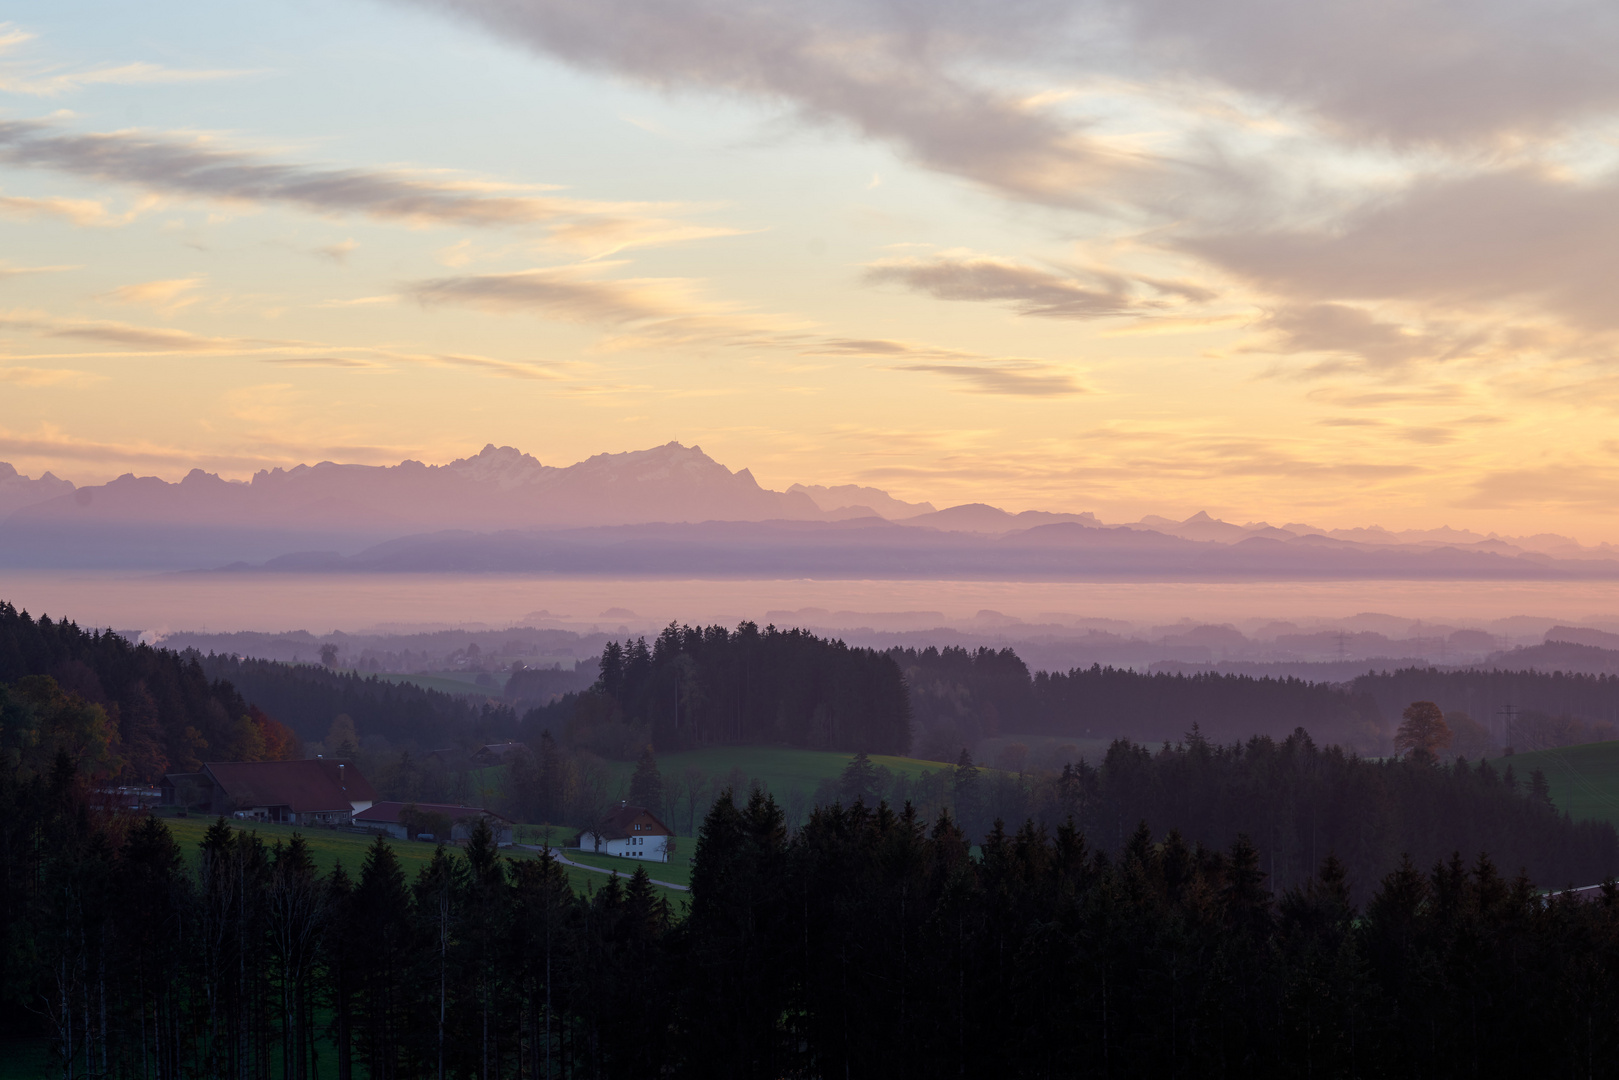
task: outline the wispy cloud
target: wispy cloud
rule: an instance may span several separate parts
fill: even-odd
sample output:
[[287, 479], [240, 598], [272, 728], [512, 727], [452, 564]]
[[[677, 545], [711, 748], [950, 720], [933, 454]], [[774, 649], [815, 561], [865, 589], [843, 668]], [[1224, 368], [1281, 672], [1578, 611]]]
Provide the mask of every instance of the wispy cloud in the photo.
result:
[[106, 65], [78, 70], [65, 70], [47, 67], [22, 68], [13, 64], [0, 64], [0, 91], [38, 97], [52, 97], [96, 85], [143, 85], [192, 83], [234, 78], [256, 73], [251, 71], [216, 69], [177, 69], [144, 62], [135, 62], [117, 65]]
[[105, 299], [121, 304], [149, 307], [164, 313], [173, 313], [193, 304], [201, 298], [195, 294], [204, 279], [198, 277], [158, 280], [118, 287], [105, 294]]
[[61, 319], [37, 313], [0, 313], [0, 327], [29, 331], [42, 338], [80, 340], [121, 347], [135, 354], [216, 354], [261, 348], [274, 343], [238, 338], [199, 335], [182, 329], [144, 326], [113, 321]]
[[899, 365], [897, 370], [931, 373], [957, 380], [973, 392], [988, 394], [1030, 397], [1064, 396], [1088, 393], [1087, 389], [1070, 374], [1050, 364], [1030, 361], [987, 361], [979, 363], [922, 363]]
[[564, 321], [601, 326], [610, 330], [607, 347], [618, 348], [700, 344], [766, 350], [805, 357], [837, 357], [878, 361], [882, 367], [941, 375], [954, 380], [970, 392], [1040, 397], [1088, 392], [1072, 374], [1055, 365], [1033, 360], [990, 357], [966, 351], [890, 339], [863, 339], [826, 334], [804, 320], [746, 310], [740, 306], [705, 299], [697, 282], [684, 279], [612, 279], [595, 276], [612, 264], [591, 264], [502, 274], [456, 276], [406, 283], [401, 292], [426, 305], [453, 304], [506, 313], [524, 313]]
[[320, 367], [366, 369], [378, 369], [384, 366], [376, 361], [347, 356], [312, 356], [277, 356], [265, 358], [265, 362], [278, 365], [298, 367]]
[[1040, 97], [1007, 89], [993, 78], [974, 78], [965, 73], [1018, 53], [1048, 55], [1077, 13], [1044, 0], [989, 9], [963, 5], [913, 9], [903, 5], [834, 3], [812, 9], [732, 0], [709, 0], [676, 6], [637, 0], [611, 0], [583, 5], [551, 0], [515, 5], [493, 0], [416, 0], [422, 4], [474, 20], [503, 38], [588, 69], [609, 71], [661, 88], [698, 88], [788, 107], [808, 122], [846, 126], [865, 136], [889, 142], [927, 167], [960, 176], [1017, 198], [1074, 207], [1106, 202], [1121, 179], [1149, 175], [1163, 164], [1133, 147], [1115, 145], [1054, 113]]
[[315, 249], [315, 254], [340, 264], [347, 264], [349, 256], [360, 246], [354, 239], [350, 238], [342, 241], [319, 247]]
[[25, 45], [37, 40], [37, 36], [11, 23], [0, 23], [0, 92], [40, 97], [52, 97], [94, 85], [143, 85], [189, 83], [233, 78], [254, 73], [250, 71], [218, 69], [181, 69], [145, 62], [100, 65], [77, 69], [40, 60], [28, 60], [15, 58]]
[[[589, 254], [724, 235], [732, 230], [681, 223], [669, 216], [684, 209], [675, 204], [599, 202], [538, 193], [547, 189], [470, 179], [452, 179], [399, 169], [338, 168], [277, 161], [259, 153], [233, 148], [208, 135], [156, 135], [136, 132], [72, 133], [41, 121], [0, 121], [0, 164], [46, 170], [118, 185], [132, 185], [156, 196], [284, 206], [321, 214], [354, 214], [410, 224], [485, 227], [535, 226], [543, 229], [556, 247]], [[109, 215], [102, 204], [91, 201], [0, 197], [0, 211], [32, 215], [50, 214], [81, 224], [100, 224]]]
[[1256, 335], [1241, 347], [1241, 351], [1294, 355], [1317, 354], [1327, 358], [1306, 369], [1313, 375], [1329, 374], [1349, 368], [1385, 370], [1420, 360], [1438, 362], [1463, 357], [1489, 343], [1485, 332], [1463, 332], [1454, 326], [1418, 328], [1379, 319], [1376, 314], [1361, 307], [1337, 303], [1305, 303], [1280, 306], [1252, 324]]
[[69, 369], [0, 365], [0, 382], [27, 387], [86, 386], [102, 380], [105, 376]]
[[1611, 507], [1614, 491], [1619, 479], [1607, 466], [1594, 467], [1589, 461], [1571, 459], [1553, 464], [1524, 468], [1490, 470], [1477, 477], [1470, 490], [1457, 504], [1463, 507], [1493, 509], [1552, 506], [1603, 509]]
[[1138, 313], [1146, 309], [1164, 306], [1162, 302], [1134, 296], [1131, 281], [1124, 276], [1098, 271], [1083, 276], [1062, 274], [1010, 260], [979, 256], [959, 257], [943, 255], [931, 258], [901, 258], [880, 260], [866, 269], [866, 281], [876, 284], [897, 284], [942, 300], [1008, 303], [1018, 314], [1059, 319], [1092, 319]]
[[714, 313], [714, 306], [697, 298], [694, 283], [680, 279], [607, 279], [591, 276], [597, 268], [572, 266], [507, 273], [455, 276], [414, 282], [405, 287], [406, 294], [427, 305], [455, 304], [503, 312], [524, 311], [567, 321], [614, 325]]
[[25, 266], [16, 266], [0, 261], [0, 280], [8, 278], [50, 273], [57, 273], [81, 269], [75, 265]]
[[1469, 3], [1465, 0], [1412, 0], [1371, 10], [1355, 0], [1319, 0], [1304, 8], [1285, 0], [1238, 0], [1213, 6], [1195, 0], [1104, 0], [1091, 6], [1115, 16], [1112, 24], [1132, 46], [1130, 66], [1145, 74], [1215, 85], [1287, 105], [1344, 137], [1408, 146], [1500, 145], [1509, 140], [1558, 138], [1572, 124], [1619, 107], [1619, 75], [1611, 61], [1619, 46], [1619, 27], [1606, 0], [1569, 0], [1556, 6], [1554, 18], [1537, 6], [1508, 2]]
[[1277, 296], [1313, 302], [1392, 301], [1442, 307], [1459, 314], [1500, 311], [1502, 305], [1516, 305], [1525, 313], [1550, 312], [1587, 331], [1619, 329], [1619, 312], [1607, 284], [1619, 275], [1619, 180], [1609, 176], [1591, 182], [1537, 168], [1518, 168], [1506, 172], [1433, 177], [1395, 192], [1372, 195], [1324, 227], [1210, 232], [1180, 241], [1185, 249]]
[[114, 223], [116, 219], [109, 212], [102, 202], [95, 200], [58, 197], [0, 196], [0, 214], [11, 217], [29, 219], [45, 217], [63, 220], [79, 226], [94, 226]]
[[26, 331], [46, 340], [80, 340], [114, 347], [110, 352], [12, 355], [7, 360], [56, 361], [87, 358], [108, 359], [161, 355], [243, 357], [280, 365], [358, 369], [377, 369], [403, 365], [466, 369], [500, 377], [550, 381], [560, 379], [564, 364], [517, 361], [468, 353], [422, 352], [374, 345], [337, 347], [330, 343], [270, 338], [207, 336], [176, 328], [146, 326], [103, 320], [67, 320], [33, 312], [0, 313], [0, 327]]

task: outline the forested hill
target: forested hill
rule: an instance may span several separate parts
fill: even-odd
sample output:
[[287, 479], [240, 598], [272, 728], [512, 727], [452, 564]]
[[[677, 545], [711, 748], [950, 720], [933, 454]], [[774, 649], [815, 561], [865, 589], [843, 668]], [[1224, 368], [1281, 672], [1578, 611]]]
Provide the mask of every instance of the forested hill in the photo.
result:
[[467, 695], [453, 695], [415, 685], [308, 665], [294, 665], [214, 654], [201, 658], [201, 669], [211, 678], [225, 680], [260, 707], [308, 740], [323, 739], [338, 715], [349, 715], [359, 736], [380, 736], [393, 745], [409, 745], [428, 750], [474, 742], [511, 738], [517, 733], [517, 717], [512, 707]]
[[647, 729], [651, 741], [663, 751], [718, 744], [784, 744], [797, 747], [904, 754], [910, 743], [910, 711], [900, 667], [886, 654], [818, 637], [806, 630], [763, 629], [747, 621], [733, 631], [721, 626], [697, 627], [669, 625], [649, 647], [644, 639], [608, 644], [602, 655], [599, 688], [626, 724]]
[[893, 649], [889, 653], [905, 672], [920, 732], [918, 746], [954, 758], [952, 747], [975, 745], [980, 739], [1001, 734], [1039, 734], [1107, 740], [1122, 737], [1144, 742], [1177, 741], [1196, 725], [1207, 738], [1220, 742], [1241, 741], [1257, 734], [1282, 738], [1301, 726], [1321, 742], [1351, 746], [1363, 752], [1381, 752], [1386, 734], [1385, 713], [1371, 696], [1353, 689], [1295, 679], [1212, 673], [1194, 674], [1145, 673], [1103, 666], [1033, 674], [1012, 649], [930, 649]]
[[905, 672], [919, 729], [917, 748], [953, 761], [955, 748], [1001, 734], [1037, 734], [1096, 739], [1128, 738], [1148, 742], [1179, 739], [1196, 724], [1205, 736], [1224, 743], [1260, 734], [1281, 738], [1300, 726], [1321, 742], [1348, 746], [1368, 754], [1385, 754], [1401, 711], [1414, 700], [1435, 701], [1447, 715], [1461, 711], [1486, 729], [1481, 737], [1493, 746], [1524, 750], [1619, 738], [1619, 676], [1559, 671], [1413, 668], [1367, 673], [1344, 684], [1222, 673], [1148, 673], [1098, 666], [1059, 672], [1033, 672], [1011, 649], [893, 648], [889, 653]]
[[1447, 713], [1462, 711], [1499, 733], [1505, 744], [1522, 751], [1619, 738], [1619, 675], [1589, 674], [1552, 670], [1442, 670], [1431, 668], [1408, 668], [1392, 672], [1370, 673], [1353, 680], [1353, 692], [1376, 699], [1386, 715], [1396, 715], [1405, 704], [1417, 700], [1435, 701]]
[[65, 749], [84, 772], [126, 782], [155, 783], [165, 772], [196, 769], [202, 761], [278, 759], [303, 756], [302, 741], [324, 738], [338, 715], [348, 714], [361, 738], [376, 734], [391, 744], [427, 749], [514, 737], [519, 731], [516, 715], [509, 706], [303, 665], [173, 651], [132, 642], [113, 632], [85, 630], [71, 621], [35, 618], [0, 600], [0, 751], [36, 772], [48, 767], [58, 749]]
[[169, 770], [195, 769], [201, 760], [246, 760], [300, 756], [294, 734], [253, 706], [229, 683], [213, 681], [196, 657], [131, 643], [113, 632], [86, 631], [70, 621], [36, 620], [9, 603], [0, 600], [0, 740], [8, 757], [36, 770], [50, 764], [58, 750], [65, 750], [83, 771], [139, 782], [153, 782]]

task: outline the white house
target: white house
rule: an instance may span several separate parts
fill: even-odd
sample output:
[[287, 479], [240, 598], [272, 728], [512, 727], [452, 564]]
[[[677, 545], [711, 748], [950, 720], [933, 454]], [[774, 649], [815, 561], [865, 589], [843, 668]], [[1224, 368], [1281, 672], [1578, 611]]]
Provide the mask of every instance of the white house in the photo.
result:
[[587, 829], [578, 836], [577, 845], [582, 851], [666, 862], [673, 832], [647, 809], [621, 802], [620, 808], [612, 809], [597, 829]]

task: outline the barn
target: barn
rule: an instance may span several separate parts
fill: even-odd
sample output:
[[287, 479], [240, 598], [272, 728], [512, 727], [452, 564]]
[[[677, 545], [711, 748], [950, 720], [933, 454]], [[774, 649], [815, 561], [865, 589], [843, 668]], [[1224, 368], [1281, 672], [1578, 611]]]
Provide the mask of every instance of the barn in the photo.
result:
[[286, 761], [204, 763], [200, 772], [167, 774], [160, 786], [162, 804], [251, 820], [297, 824], [349, 824], [355, 814], [372, 806], [377, 794], [352, 762], [336, 759], [318, 758]]

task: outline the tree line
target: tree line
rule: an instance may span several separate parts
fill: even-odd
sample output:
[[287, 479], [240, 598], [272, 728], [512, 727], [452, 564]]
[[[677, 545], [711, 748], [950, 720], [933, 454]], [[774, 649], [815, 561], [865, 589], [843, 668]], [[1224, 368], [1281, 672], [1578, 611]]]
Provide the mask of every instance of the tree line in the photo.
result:
[[269, 714], [290, 725], [306, 742], [320, 739], [338, 715], [347, 715], [361, 737], [381, 737], [388, 745], [424, 751], [512, 737], [518, 729], [518, 716], [510, 706], [481, 695], [455, 695], [414, 685], [308, 664], [291, 665], [267, 660], [212, 654], [198, 660], [207, 677], [228, 683]]
[[64, 754], [53, 770], [25, 778], [12, 769], [0, 774], [0, 1036], [46, 1039], [62, 1077], [105, 1077], [376, 1078], [600, 1075], [640, 1029], [648, 968], [639, 954], [669, 930], [670, 914], [643, 876], [581, 896], [572, 892], [562, 867], [548, 856], [515, 861], [500, 856], [485, 824], [461, 852], [441, 847], [414, 880], [408, 880], [389, 843], [378, 837], [354, 876], [340, 864], [322, 876], [302, 836], [271, 844], [218, 820], [206, 833], [190, 866], [162, 818], [101, 814]]
[[1414, 667], [1388, 672], [1370, 672], [1353, 680], [1352, 693], [1369, 696], [1389, 715], [1394, 715], [1407, 701], [1426, 700], [1435, 702], [1447, 713], [1464, 712], [1488, 730], [1495, 744], [1525, 751], [1619, 738], [1619, 675], [1539, 670], [1448, 670]]
[[722, 626], [693, 627], [671, 624], [649, 645], [644, 638], [605, 646], [592, 700], [576, 701], [575, 728], [616, 722], [641, 732], [640, 745], [651, 743], [667, 751], [714, 745], [774, 744], [816, 749], [904, 753], [910, 742], [910, 710], [903, 679], [897, 664], [883, 652], [858, 648], [799, 629], [784, 630], [743, 621], [734, 631]]
[[1378, 879], [1358, 883], [1330, 850], [1293, 886], [1281, 888], [1246, 835], [1216, 846], [1135, 824], [1116, 851], [1094, 844], [1077, 824], [993, 826], [977, 852], [948, 812], [927, 821], [912, 807], [834, 803], [792, 830], [769, 794], [719, 795], [698, 834], [689, 905], [676, 912], [654, 895], [644, 869], [576, 895], [554, 860], [502, 858], [484, 829], [458, 852], [441, 847], [412, 881], [380, 838], [356, 870], [319, 874], [301, 837], [273, 844], [216, 822], [189, 865], [162, 819], [94, 814], [67, 758], [45, 774], [0, 773], [0, 976], [5, 1034], [49, 1038], [62, 1077], [479, 1077], [1157, 1077], [1430, 1077], [1609, 1074], [1619, 1043], [1619, 890], [1609, 883], [1590, 902], [1539, 895], [1532, 880], [1477, 852], [1420, 862], [1406, 856]]
[[892, 648], [889, 653], [904, 672], [918, 729], [914, 752], [939, 760], [953, 760], [961, 748], [1000, 734], [1038, 734], [1097, 739], [1122, 737], [1151, 742], [1176, 738], [1196, 723], [1211, 738], [1227, 741], [1264, 733], [1279, 738], [1302, 726], [1322, 739], [1373, 754], [1387, 753], [1401, 710], [1414, 699], [1436, 702], [1446, 714], [1463, 713], [1479, 728], [1474, 744], [1526, 750], [1619, 738], [1619, 676], [1558, 671], [1413, 668], [1367, 673], [1343, 684], [1214, 672], [1195, 673], [1142, 672], [1099, 665], [1065, 671], [1032, 672], [1011, 648]]
[[889, 652], [905, 673], [920, 728], [916, 751], [939, 760], [953, 760], [961, 748], [1000, 734], [1011, 733], [1109, 740], [1120, 737], [1149, 742], [1177, 738], [1196, 724], [1210, 739], [1229, 740], [1264, 734], [1279, 738], [1302, 726], [1325, 740], [1376, 753], [1389, 733], [1378, 701], [1360, 689], [1301, 680], [1218, 673], [1146, 673], [1100, 665], [1055, 672], [1032, 672], [1011, 648], [952, 648], [896, 648]]

